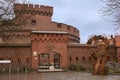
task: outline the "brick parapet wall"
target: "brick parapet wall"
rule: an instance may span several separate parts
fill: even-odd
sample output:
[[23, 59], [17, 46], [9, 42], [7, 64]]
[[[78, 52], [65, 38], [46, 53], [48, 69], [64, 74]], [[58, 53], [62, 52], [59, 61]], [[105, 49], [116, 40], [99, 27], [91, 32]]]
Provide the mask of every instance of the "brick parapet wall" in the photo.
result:
[[0, 43], [31, 43], [30, 36], [30, 31], [14, 31], [12, 32], [3, 32], [4, 34], [3, 38], [2, 36], [1, 39]]
[[[72, 38], [75, 37], [77, 37], [73, 39], [76, 39], [79, 43], [80, 39], [79, 35], [80, 37], [79, 30], [73, 26], [62, 23], [52, 22], [52, 26], [51, 24], [52, 28], [51, 26], [52, 30], [59, 31], [64, 31], [68, 33], [71, 37], [68, 38]], [[74, 37], [72, 37], [72, 36], [73, 36]]]
[[14, 4], [14, 11], [17, 13], [27, 14], [25, 13], [30, 14], [34, 14], [32, 13], [46, 16], [52, 16], [53, 12], [53, 7], [49, 6], [40, 5], [26, 4]]

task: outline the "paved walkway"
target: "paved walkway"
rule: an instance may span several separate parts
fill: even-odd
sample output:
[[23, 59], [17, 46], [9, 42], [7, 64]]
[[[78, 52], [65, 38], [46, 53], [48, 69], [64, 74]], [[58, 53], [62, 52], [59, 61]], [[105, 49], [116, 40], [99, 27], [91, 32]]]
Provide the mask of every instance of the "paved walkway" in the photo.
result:
[[115, 75], [101, 76], [97, 76], [90, 74], [92, 73], [88, 73], [74, 72], [57, 72], [53, 73], [42, 73], [41, 80], [120, 80], [120, 75]]
[[0, 80], [41, 80], [41, 74], [39, 73], [30, 73], [28, 74], [10, 74], [12, 75], [6, 74], [0, 74]]
[[10, 74], [12, 75], [6, 74], [7, 75], [3, 74], [0, 74], [0, 80], [120, 80], [120, 75], [115, 75], [101, 76], [95, 76], [90, 73], [86, 73], [76, 72], [48, 72], [44, 73], [36, 73], [22, 74]]

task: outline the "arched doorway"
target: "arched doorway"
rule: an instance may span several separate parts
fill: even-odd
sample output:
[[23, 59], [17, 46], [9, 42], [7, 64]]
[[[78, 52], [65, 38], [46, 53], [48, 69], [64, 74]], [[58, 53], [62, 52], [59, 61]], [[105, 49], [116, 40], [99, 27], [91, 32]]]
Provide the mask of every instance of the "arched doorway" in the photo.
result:
[[38, 66], [39, 64], [39, 69], [49, 69], [50, 60], [49, 62], [50, 58], [50, 55], [47, 53], [42, 53], [39, 55], [39, 59]]
[[39, 69], [50, 69], [51, 67], [54, 68], [60, 68], [60, 54], [55, 52], [43, 52], [45, 53], [41, 53], [39, 56]]

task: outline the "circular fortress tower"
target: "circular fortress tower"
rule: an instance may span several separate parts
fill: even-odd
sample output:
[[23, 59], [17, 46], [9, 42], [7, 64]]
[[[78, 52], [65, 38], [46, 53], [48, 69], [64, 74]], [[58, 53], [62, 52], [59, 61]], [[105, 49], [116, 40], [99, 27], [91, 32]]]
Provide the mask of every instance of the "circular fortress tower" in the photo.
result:
[[79, 43], [80, 40], [79, 35], [79, 30], [76, 28], [70, 25], [64, 24], [62, 23], [52, 22], [52, 20], [51, 18], [53, 14], [53, 7], [41, 5], [23, 4], [15, 4], [14, 6], [14, 10], [16, 14], [16, 16], [20, 14], [21, 15], [23, 15], [26, 20], [25, 25], [21, 28], [24, 28], [21, 30], [29, 32], [30, 36], [26, 39], [31, 39], [29, 40], [32, 45], [31, 44], [32, 53], [31, 51], [32, 56], [31, 61], [32, 61], [31, 66], [32, 64], [32, 68], [37, 69], [46, 68], [50, 69], [52, 65], [52, 68], [67, 68], [68, 66], [68, 53], [67, 49], [68, 49], [67, 45], [70, 43]]
[[70, 42], [75, 43], [73, 42], [78, 43], [80, 42], [79, 34], [79, 30], [73, 26], [61, 23], [54, 22], [50, 21], [53, 19], [51, 18], [53, 14], [53, 7], [49, 6], [40, 5], [26, 4], [16, 4], [15, 3], [14, 8], [16, 15], [23, 14], [23, 15], [28, 17], [26, 17], [27, 19], [27, 21], [25, 25], [24, 26], [24, 30], [30, 30], [36, 33], [41, 31], [45, 33], [46, 31], [46, 34], [48, 30], [49, 33], [53, 31], [54, 32], [60, 32], [58, 33], [62, 32], [66, 32], [66, 33], [68, 36], [68, 42]]

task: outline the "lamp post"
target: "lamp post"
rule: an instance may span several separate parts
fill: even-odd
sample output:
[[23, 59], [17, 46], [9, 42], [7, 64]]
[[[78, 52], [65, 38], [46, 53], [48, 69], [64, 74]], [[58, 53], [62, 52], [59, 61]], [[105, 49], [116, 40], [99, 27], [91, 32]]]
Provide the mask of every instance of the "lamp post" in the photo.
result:
[[34, 50], [33, 55], [35, 60], [38, 59], [37, 56], [37, 52], [35, 51]]

